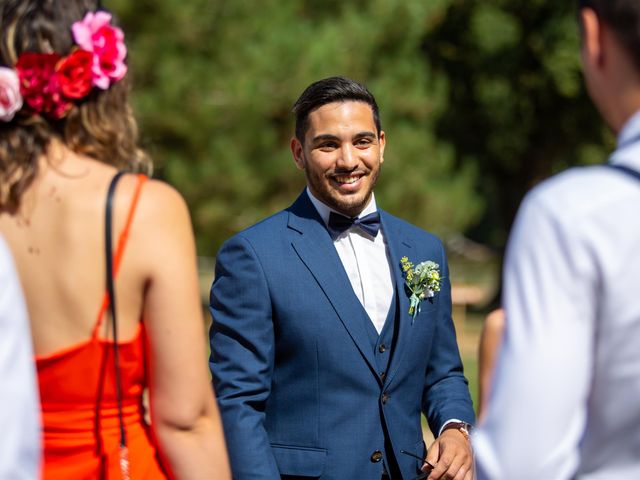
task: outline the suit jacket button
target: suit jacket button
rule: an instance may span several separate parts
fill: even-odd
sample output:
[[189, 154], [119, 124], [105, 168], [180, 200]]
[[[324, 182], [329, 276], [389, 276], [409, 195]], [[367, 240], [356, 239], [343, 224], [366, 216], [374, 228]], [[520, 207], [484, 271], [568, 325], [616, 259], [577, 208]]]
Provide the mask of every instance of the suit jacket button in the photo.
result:
[[378, 349], [380, 353], [384, 353], [386, 350], [386, 345], [384, 344], [380, 344]]
[[382, 371], [384, 372], [380, 372], [379, 375], [380, 379], [384, 381], [386, 377], [386, 372]]
[[376, 463], [380, 462], [383, 457], [383, 455], [381, 451], [377, 450], [373, 452], [370, 458], [370, 459], [372, 463]]
[[390, 398], [390, 397], [387, 393], [383, 394], [381, 400], [383, 404], [386, 404]]

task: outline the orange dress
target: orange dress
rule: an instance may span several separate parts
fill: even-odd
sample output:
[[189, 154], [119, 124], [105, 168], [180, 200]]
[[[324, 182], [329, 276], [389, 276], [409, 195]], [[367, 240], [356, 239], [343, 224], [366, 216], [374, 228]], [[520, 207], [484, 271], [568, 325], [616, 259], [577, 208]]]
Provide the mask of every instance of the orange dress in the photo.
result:
[[[113, 342], [98, 337], [98, 332], [109, 303], [106, 293], [93, 332], [88, 340], [48, 355], [36, 357], [42, 413], [44, 457], [43, 462], [43, 478], [55, 480], [121, 480], [119, 461], [119, 429], [113, 349]], [[122, 390], [123, 419], [126, 430], [131, 479], [167, 479], [158, 459], [157, 447], [150, 430], [144, 419], [143, 392], [147, 384], [145, 327], [140, 323], [133, 339], [118, 343]], [[119, 238], [114, 258], [114, 277], [117, 273], [127, 236], [141, 187], [146, 177], [140, 176], [124, 230]]]

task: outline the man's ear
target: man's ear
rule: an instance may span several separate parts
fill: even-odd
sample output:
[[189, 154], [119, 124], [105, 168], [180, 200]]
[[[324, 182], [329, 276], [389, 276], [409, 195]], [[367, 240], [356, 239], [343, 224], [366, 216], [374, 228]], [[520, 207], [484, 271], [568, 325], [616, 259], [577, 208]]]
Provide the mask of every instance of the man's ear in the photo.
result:
[[384, 161], [384, 151], [386, 143], [385, 131], [381, 131], [378, 139], [380, 151], [380, 163], [382, 164]]
[[605, 62], [603, 44], [603, 31], [601, 22], [594, 10], [590, 8], [584, 8], [580, 11], [580, 15], [582, 26], [582, 57], [585, 68], [593, 69], [602, 67]]
[[305, 169], [305, 164], [303, 151], [303, 147], [300, 141], [295, 137], [293, 137], [290, 142], [290, 146], [294, 161], [298, 169], [303, 170]]

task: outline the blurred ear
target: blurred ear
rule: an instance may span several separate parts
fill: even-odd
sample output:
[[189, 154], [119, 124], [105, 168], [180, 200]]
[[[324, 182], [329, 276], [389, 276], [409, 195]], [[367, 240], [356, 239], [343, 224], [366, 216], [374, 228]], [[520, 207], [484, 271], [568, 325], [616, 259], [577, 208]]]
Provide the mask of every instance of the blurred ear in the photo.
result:
[[290, 146], [294, 161], [298, 169], [303, 170], [305, 169], [305, 164], [303, 151], [303, 147], [300, 141], [295, 137], [293, 137], [290, 142]]
[[386, 143], [385, 132], [381, 131], [378, 139], [380, 151], [380, 163], [384, 163], [384, 151]]
[[591, 8], [583, 8], [580, 12], [582, 27], [582, 58], [584, 67], [590, 70], [602, 67], [604, 63], [603, 34], [602, 25], [596, 13]]

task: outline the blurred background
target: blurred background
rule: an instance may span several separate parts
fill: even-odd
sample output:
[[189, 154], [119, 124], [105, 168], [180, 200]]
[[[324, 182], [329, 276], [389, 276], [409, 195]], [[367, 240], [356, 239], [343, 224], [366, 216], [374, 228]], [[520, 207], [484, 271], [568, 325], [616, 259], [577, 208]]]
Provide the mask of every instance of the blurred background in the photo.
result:
[[467, 373], [475, 393], [476, 341], [485, 312], [499, 303], [500, 271], [505, 243], [518, 206], [525, 193], [539, 181], [569, 166], [603, 162], [615, 142], [589, 101], [581, 79], [575, 2], [552, 0], [189, 0], [111, 0], [104, 3], [116, 13], [126, 32], [134, 83], [134, 102], [141, 125], [144, 144], [155, 160], [156, 176], [174, 185], [187, 198], [192, 214], [201, 264], [203, 299], [207, 303], [215, 254], [223, 241], [237, 231], [289, 205], [304, 187], [304, 175], [294, 167], [288, 147], [293, 128], [291, 105], [309, 83], [327, 76], [344, 75], [365, 83], [377, 98], [387, 139], [386, 160], [376, 194], [381, 207], [439, 235], [449, 248], [454, 299], [454, 314]]

